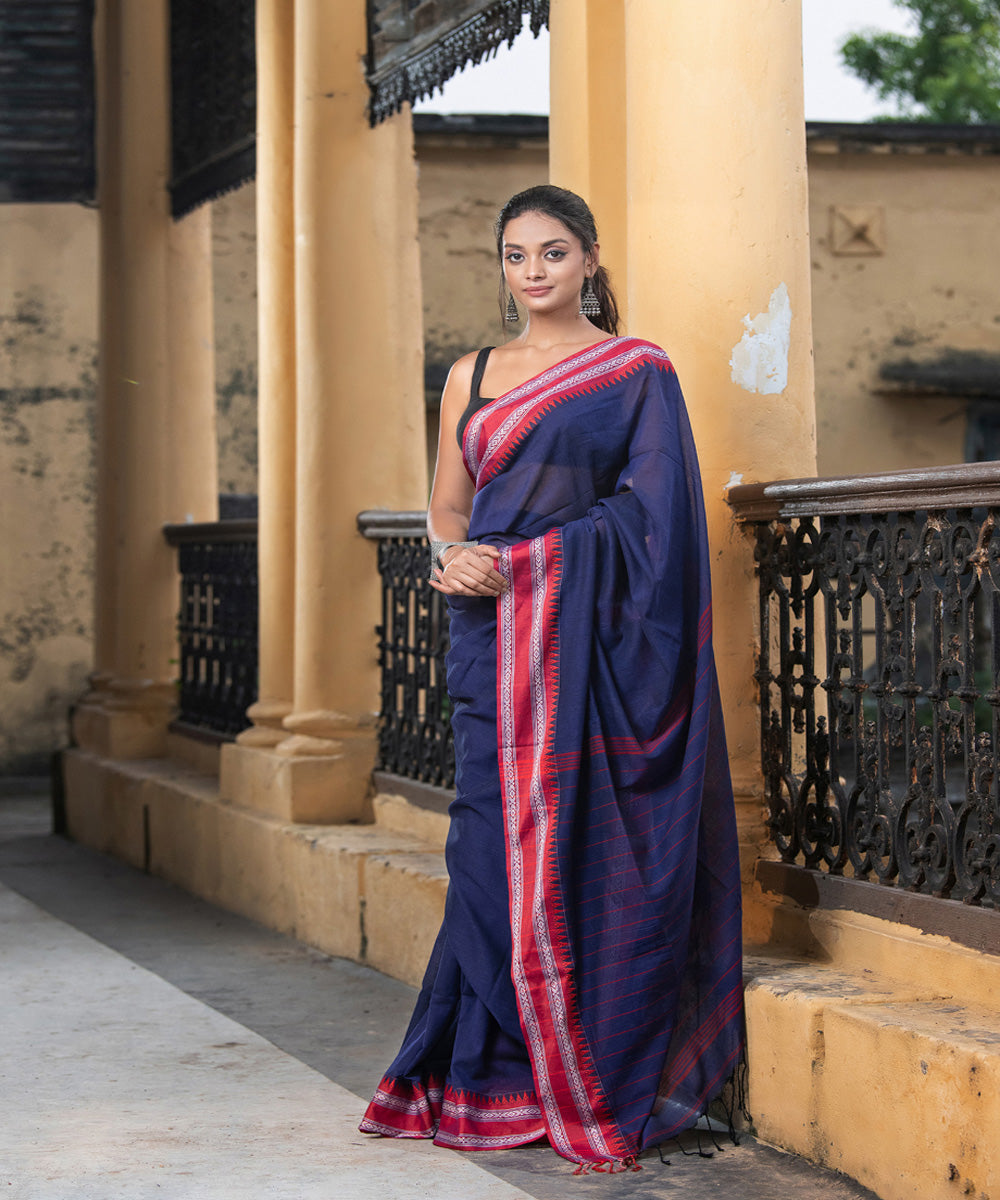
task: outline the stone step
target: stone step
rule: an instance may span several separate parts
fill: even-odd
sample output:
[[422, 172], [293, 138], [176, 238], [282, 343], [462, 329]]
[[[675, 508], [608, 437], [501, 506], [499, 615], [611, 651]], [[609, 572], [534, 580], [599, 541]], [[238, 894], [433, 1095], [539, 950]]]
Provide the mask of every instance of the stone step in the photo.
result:
[[446, 813], [415, 803], [405, 796], [391, 793], [380, 792], [374, 797], [373, 804], [376, 825], [388, 832], [401, 833], [414, 837], [428, 845], [435, 847], [443, 852], [449, 826], [449, 819]]
[[853, 974], [802, 959], [748, 955], [746, 996], [752, 1108], [756, 1133], [763, 1139], [854, 1177], [884, 1200], [959, 1197], [993, 1200], [1000, 1198], [1000, 1011], [953, 1000], [946, 979], [916, 978], [907, 986], [866, 973]]
[[430, 842], [402, 828], [402, 813], [393, 801], [380, 806], [384, 820], [370, 825], [298, 825], [220, 799], [217, 780], [186, 764], [167, 759], [112, 761], [75, 749], [67, 751], [66, 829], [73, 839], [154, 873], [214, 903], [305, 941], [328, 953], [362, 962], [410, 984], [419, 984], [442, 918], [447, 883], [440, 823], [426, 822]]

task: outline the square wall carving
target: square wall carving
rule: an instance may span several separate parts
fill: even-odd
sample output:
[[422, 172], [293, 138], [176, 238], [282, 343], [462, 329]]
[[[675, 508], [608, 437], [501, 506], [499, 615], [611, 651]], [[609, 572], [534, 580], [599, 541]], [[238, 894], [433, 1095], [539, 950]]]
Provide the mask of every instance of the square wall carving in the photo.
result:
[[879, 256], [885, 254], [885, 220], [884, 207], [875, 205], [857, 206], [845, 206], [835, 205], [830, 207], [830, 250], [836, 256]]

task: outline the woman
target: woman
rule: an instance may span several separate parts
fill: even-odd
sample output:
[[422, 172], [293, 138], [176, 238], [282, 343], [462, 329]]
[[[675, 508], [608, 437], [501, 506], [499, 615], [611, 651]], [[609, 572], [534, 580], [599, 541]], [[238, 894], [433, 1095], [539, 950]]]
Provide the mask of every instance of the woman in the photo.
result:
[[506, 344], [458, 360], [444, 388], [437, 467], [427, 518], [434, 560], [431, 584], [449, 598], [451, 639], [447, 670], [456, 753], [456, 791], [446, 852], [450, 878], [445, 917], [405, 1041], [367, 1110], [361, 1130], [469, 1149], [512, 1147], [547, 1136], [555, 1149], [587, 1170], [631, 1167], [640, 1151], [691, 1127], [737, 1069], [742, 1047], [740, 888], [733, 805], [711, 642], [708, 557], [695, 453], [676, 376], [664, 352], [650, 342], [617, 335], [618, 318], [588, 207], [574, 193], [546, 185], [516, 195], [503, 207], [496, 228], [509, 316], [526, 311], [525, 331]]

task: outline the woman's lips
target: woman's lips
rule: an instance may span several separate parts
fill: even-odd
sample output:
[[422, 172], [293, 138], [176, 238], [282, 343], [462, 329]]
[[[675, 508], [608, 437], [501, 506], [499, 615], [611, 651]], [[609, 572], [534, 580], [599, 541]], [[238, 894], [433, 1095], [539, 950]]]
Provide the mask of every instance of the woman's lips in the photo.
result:
[[546, 294], [552, 290], [551, 286], [541, 286], [539, 287], [531, 287], [523, 289], [526, 295], [537, 296]]

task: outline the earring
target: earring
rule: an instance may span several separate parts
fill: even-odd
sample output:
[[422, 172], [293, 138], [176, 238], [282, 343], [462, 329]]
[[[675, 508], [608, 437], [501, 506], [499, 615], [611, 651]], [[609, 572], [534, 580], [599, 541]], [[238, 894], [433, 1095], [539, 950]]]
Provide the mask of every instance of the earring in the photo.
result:
[[587, 277], [584, 286], [581, 296], [580, 314], [589, 317], [599, 316], [601, 312], [599, 300], [594, 292], [591, 277]]
[[512, 293], [508, 293], [507, 303], [505, 313], [505, 320], [509, 323], [516, 323], [519, 319], [519, 314]]

